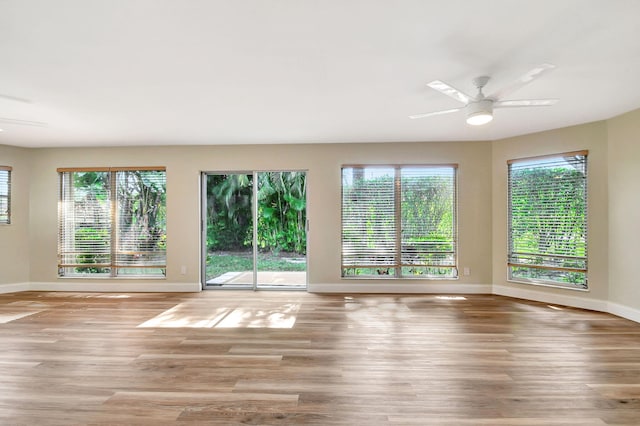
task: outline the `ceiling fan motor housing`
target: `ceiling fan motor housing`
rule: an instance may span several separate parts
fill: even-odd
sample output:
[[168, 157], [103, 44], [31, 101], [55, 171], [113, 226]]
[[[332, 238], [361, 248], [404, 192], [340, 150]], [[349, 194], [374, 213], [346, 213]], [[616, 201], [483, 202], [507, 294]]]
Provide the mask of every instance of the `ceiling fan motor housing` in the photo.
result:
[[481, 91], [485, 86], [491, 78], [488, 76], [480, 76], [473, 79], [473, 82], [477, 89]]
[[487, 123], [493, 119], [493, 100], [489, 99], [480, 99], [482, 100], [474, 101], [470, 102], [466, 107], [467, 117], [467, 123], [474, 125], [479, 125]]

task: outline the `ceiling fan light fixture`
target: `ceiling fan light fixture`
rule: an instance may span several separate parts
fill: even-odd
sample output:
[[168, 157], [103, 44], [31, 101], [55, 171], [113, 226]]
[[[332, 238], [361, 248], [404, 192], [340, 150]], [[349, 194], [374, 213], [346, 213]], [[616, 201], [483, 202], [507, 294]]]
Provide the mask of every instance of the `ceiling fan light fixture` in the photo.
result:
[[492, 101], [487, 99], [469, 103], [466, 108], [467, 108], [467, 117], [466, 122], [470, 125], [478, 126], [479, 125], [483, 125], [489, 123], [493, 118], [493, 108]]
[[491, 113], [483, 112], [479, 112], [468, 115], [466, 120], [467, 124], [477, 126], [486, 124], [493, 120], [493, 116]]

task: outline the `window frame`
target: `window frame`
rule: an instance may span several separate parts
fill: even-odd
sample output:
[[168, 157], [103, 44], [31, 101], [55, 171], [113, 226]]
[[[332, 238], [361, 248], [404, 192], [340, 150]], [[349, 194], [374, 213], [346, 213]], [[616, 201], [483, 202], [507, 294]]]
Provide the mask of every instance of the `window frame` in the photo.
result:
[[[0, 165], [0, 181], [3, 181], [5, 179], [1, 176], [6, 173], [6, 194], [0, 193], [0, 199], [6, 199], [6, 219], [0, 217], [0, 225], [11, 225], [11, 210], [12, 176], [12, 167]], [[0, 207], [1, 207], [3, 203], [0, 203]]]
[[[527, 284], [582, 291], [588, 291], [588, 200], [589, 196], [588, 189], [588, 150], [581, 150], [507, 160], [507, 281]], [[527, 167], [526, 165], [520, 167], [532, 170], [536, 169], [541, 170], [549, 167], [555, 160], [559, 165], [562, 160], [568, 165], [580, 165], [583, 169], [583, 177], [580, 178], [582, 183], [580, 187], [584, 196], [582, 200], [577, 200], [583, 210], [584, 221], [579, 224], [583, 230], [583, 240], [581, 249], [585, 252], [583, 256], [561, 254], [554, 252], [524, 252], [514, 249], [513, 198], [512, 186], [513, 182], [512, 172], [514, 165], [533, 164]], [[559, 262], [562, 258], [585, 264], [584, 267], [572, 267], [532, 263], [526, 263], [521, 260], [517, 261], [519, 257], [533, 259], [537, 256], [543, 263], [545, 258], [547, 263]], [[546, 277], [526, 277], [514, 275], [514, 268], [529, 269], [532, 274], [534, 270], [545, 271], [550, 275]], [[564, 274], [583, 274], [583, 282], [577, 282], [561, 281], [552, 277], [554, 273], [560, 277]], [[536, 168], [535, 163], [541, 164]], [[561, 217], [556, 214], [553, 218]]]
[[[346, 164], [341, 166], [341, 279], [386, 279], [397, 280], [401, 279], [444, 280], [459, 280], [458, 231], [458, 164], [447, 163], [445, 164]], [[392, 264], [376, 265], [355, 264], [345, 260], [345, 225], [349, 225], [345, 220], [345, 169], [361, 169], [363, 174], [370, 169], [393, 169], [393, 199], [385, 201], [388, 205], [393, 204], [393, 243], [387, 245], [386, 251], [382, 253], [383, 257], [392, 258]], [[433, 170], [432, 174], [426, 173], [419, 177], [428, 177], [437, 176], [435, 170], [449, 169], [451, 173], [450, 199], [452, 204], [450, 208], [451, 224], [450, 241], [446, 242], [452, 246], [448, 252], [425, 250], [419, 253], [427, 255], [450, 254], [451, 258], [448, 262], [422, 263], [419, 260], [409, 264], [407, 260], [407, 241], [403, 239], [403, 231], [402, 226], [407, 226], [403, 222], [402, 209], [403, 195], [402, 172], [417, 169]], [[357, 270], [366, 271], [370, 272], [360, 274]], [[427, 240], [427, 245], [435, 241]], [[349, 274], [346, 270], [353, 270]], [[449, 273], [442, 273], [445, 269]]]
[[[99, 167], [77, 168], [58, 168], [59, 209], [58, 214], [58, 278], [120, 279], [166, 279], [166, 167], [157, 167]], [[158, 246], [160, 250], [129, 252], [123, 248], [128, 241], [143, 242], [138, 239], [132, 240], [120, 232], [120, 223], [122, 219], [119, 208], [121, 195], [119, 177], [121, 172], [163, 172], [160, 182], [163, 186], [160, 208], [164, 210], [164, 220], [158, 242], [163, 241]], [[100, 207], [102, 211], [98, 215], [103, 223], [108, 225], [102, 238], [109, 245], [107, 250], [79, 252], [97, 258], [103, 257], [108, 260], [104, 262], [64, 262], [77, 251], [76, 234], [78, 229], [75, 214], [77, 207], [75, 199], [69, 198], [67, 192], [77, 189], [73, 185], [74, 173], [87, 173], [90, 172], [104, 173], [107, 175], [104, 194], [108, 213], [105, 214], [105, 206]], [[72, 233], [74, 241], [69, 244], [65, 239], [66, 232]], [[142, 273], [137, 271], [152, 271], [157, 269], [157, 273]], [[78, 269], [96, 269], [99, 271], [78, 271]], [[72, 203], [71, 211], [65, 203]], [[122, 273], [128, 270], [134, 273]], [[72, 246], [72, 251], [67, 250]], [[72, 216], [70, 220], [67, 215]]]

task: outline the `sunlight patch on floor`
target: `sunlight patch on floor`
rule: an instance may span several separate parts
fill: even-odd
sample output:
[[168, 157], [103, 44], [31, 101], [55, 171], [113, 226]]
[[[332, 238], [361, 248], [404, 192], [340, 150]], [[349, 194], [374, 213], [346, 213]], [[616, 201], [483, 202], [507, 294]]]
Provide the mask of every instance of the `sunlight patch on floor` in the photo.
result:
[[0, 312], [0, 324], [4, 324], [12, 321], [26, 317], [41, 312], [39, 311], [30, 311], [26, 312], [22, 311], [23, 312]]
[[436, 296], [436, 299], [443, 300], [467, 300], [466, 297], [462, 296], [453, 296], [446, 295], [442, 296]]
[[201, 305], [197, 305], [182, 303], [139, 325], [140, 328], [270, 328], [293, 328], [301, 305], [297, 303], [289, 303], [267, 306], [260, 308], [251, 308], [239, 306], [233, 307], [205, 308]]

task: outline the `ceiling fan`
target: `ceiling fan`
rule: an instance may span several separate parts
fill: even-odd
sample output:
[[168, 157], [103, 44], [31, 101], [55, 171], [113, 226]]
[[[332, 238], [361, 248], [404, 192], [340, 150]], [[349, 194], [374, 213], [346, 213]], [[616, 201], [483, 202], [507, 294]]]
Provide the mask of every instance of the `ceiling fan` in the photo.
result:
[[548, 106], [554, 105], [559, 99], [536, 99], [514, 100], [505, 100], [503, 97], [531, 82], [545, 73], [556, 68], [555, 65], [544, 63], [527, 72], [510, 85], [486, 97], [482, 90], [491, 77], [481, 76], [472, 80], [479, 93], [475, 96], [469, 95], [440, 80], [435, 80], [427, 84], [427, 86], [463, 103], [464, 106], [456, 108], [419, 114], [410, 115], [409, 118], [416, 119], [451, 113], [464, 110], [467, 116], [466, 122], [471, 125], [483, 125], [493, 120], [493, 108]]
[[[0, 117], [0, 123], [12, 124], [19, 125], [23, 125], [41, 127], [45, 127], [49, 125], [44, 122], [27, 120], [17, 119], [4, 117]], [[29, 104], [33, 103], [30, 100], [18, 97], [8, 95], [4, 94], [0, 94], [0, 98], [12, 101]]]

